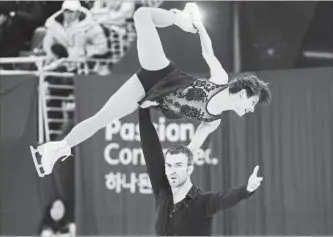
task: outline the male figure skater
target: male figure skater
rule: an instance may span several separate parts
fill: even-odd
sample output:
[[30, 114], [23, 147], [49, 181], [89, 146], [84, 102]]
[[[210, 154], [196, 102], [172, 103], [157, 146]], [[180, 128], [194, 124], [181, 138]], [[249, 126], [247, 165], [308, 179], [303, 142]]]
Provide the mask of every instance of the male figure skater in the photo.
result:
[[152, 122], [151, 121], [149, 109], [139, 109], [139, 122], [141, 143], [145, 159], [157, 206], [157, 217], [155, 225], [156, 234], [162, 236], [206, 236], [211, 235], [212, 227], [213, 215], [220, 211], [233, 206], [242, 200], [250, 197], [259, 186], [263, 178], [256, 175], [260, 167], [256, 166], [246, 185], [224, 192], [203, 192], [191, 182], [191, 175], [194, 169], [193, 160], [193, 155], [190, 149], [182, 145], [177, 145], [167, 150], [166, 155], [164, 156], [158, 135]]

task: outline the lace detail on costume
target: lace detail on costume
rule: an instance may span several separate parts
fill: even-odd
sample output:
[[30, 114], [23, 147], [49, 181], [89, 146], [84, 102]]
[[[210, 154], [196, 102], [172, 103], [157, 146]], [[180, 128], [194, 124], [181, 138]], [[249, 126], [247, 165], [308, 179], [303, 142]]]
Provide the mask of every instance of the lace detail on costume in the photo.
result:
[[201, 121], [208, 122], [219, 119], [221, 115], [213, 115], [208, 112], [206, 108], [208, 101], [216, 94], [227, 87], [227, 85], [217, 85], [211, 82], [206, 79], [196, 79], [189, 85], [185, 88], [181, 88], [169, 94], [162, 98], [159, 102], [161, 107], [164, 111], [166, 110], [172, 114], [179, 116]]

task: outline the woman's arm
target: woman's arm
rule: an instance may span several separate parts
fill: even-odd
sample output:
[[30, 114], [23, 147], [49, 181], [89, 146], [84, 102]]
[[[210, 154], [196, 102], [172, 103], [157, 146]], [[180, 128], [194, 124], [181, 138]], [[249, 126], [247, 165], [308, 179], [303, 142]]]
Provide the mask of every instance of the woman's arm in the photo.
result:
[[188, 146], [188, 148], [194, 152], [196, 152], [202, 145], [210, 133], [211, 133], [216, 130], [219, 125], [221, 121], [221, 119], [208, 123], [204, 122], [199, 125], [195, 133], [192, 138], [190, 143]]
[[224, 69], [223, 68], [219, 61], [215, 56], [211, 40], [207, 32], [205, 27], [200, 19], [194, 15], [192, 19], [193, 19], [193, 23], [197, 29], [199, 34], [200, 38], [201, 45], [203, 58], [204, 58], [210, 69], [210, 72], [211, 76], [210, 81], [211, 81], [217, 84], [227, 84], [228, 82], [228, 75]]

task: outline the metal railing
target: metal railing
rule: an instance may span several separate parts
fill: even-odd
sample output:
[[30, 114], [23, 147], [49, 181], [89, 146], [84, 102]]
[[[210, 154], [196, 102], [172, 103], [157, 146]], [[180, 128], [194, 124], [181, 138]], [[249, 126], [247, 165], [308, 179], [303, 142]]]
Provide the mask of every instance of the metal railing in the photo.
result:
[[[53, 129], [50, 125], [53, 123], [57, 123], [62, 125], [70, 121], [68, 118], [58, 118], [57, 116], [53, 116], [50, 112], [56, 112], [60, 113], [69, 112], [73, 112], [73, 108], [62, 108], [58, 106], [52, 106], [51, 101], [69, 101], [75, 104], [74, 89], [74, 74], [66, 72], [57, 72], [45, 71], [43, 68], [45, 57], [37, 57], [32, 56], [32, 57], [1, 58], [0, 59], [0, 66], [3, 64], [32, 64], [36, 65], [37, 70], [32, 71], [22, 70], [0, 70], [0, 75], [35, 75], [38, 79], [38, 143], [41, 144], [48, 141], [52, 140], [52, 135], [60, 135], [61, 131], [58, 129]], [[72, 85], [61, 85], [57, 83], [50, 83], [48, 79], [52, 78], [59, 79], [72, 80]], [[51, 92], [56, 90], [67, 90], [71, 91], [70, 96], [52, 95]], [[60, 128], [63, 126], [57, 126]]]

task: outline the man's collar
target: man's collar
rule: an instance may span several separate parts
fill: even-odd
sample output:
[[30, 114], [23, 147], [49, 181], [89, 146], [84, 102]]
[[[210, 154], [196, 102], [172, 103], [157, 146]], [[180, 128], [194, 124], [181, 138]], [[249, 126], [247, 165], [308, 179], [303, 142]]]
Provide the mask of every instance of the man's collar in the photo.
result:
[[197, 186], [193, 185], [192, 186], [191, 188], [187, 194], [187, 196], [191, 198], [192, 199], [193, 199], [199, 194], [200, 190]]

